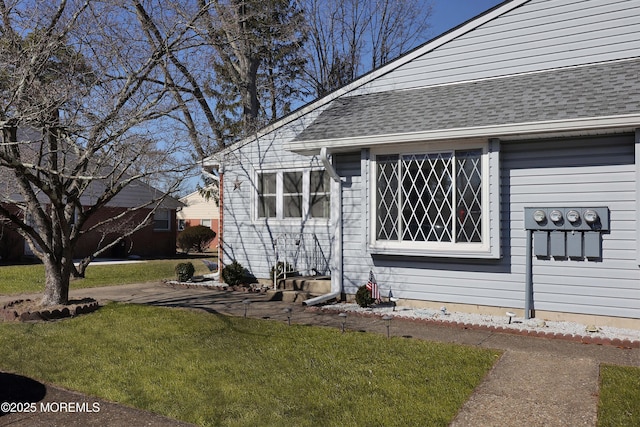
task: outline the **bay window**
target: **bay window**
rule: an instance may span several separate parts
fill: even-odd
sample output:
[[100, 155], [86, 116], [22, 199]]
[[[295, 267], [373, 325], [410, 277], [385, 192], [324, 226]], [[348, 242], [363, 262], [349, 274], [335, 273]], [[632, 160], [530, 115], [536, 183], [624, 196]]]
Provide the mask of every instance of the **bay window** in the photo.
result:
[[385, 249], [404, 248], [416, 250], [448, 251], [463, 250], [467, 251], [486, 250], [488, 237], [487, 217], [488, 213], [487, 189], [488, 183], [484, 148], [439, 150], [426, 152], [382, 153], [373, 156], [372, 178], [372, 247]]

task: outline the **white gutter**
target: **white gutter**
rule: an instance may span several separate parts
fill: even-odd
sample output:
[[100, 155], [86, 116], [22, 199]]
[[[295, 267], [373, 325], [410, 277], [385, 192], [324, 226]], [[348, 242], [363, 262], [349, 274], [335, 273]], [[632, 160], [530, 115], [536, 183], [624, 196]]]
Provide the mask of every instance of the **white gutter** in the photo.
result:
[[312, 153], [319, 149], [330, 148], [334, 150], [368, 148], [381, 145], [403, 143], [439, 141], [494, 137], [499, 138], [508, 138], [521, 136], [544, 135], [563, 132], [578, 132], [583, 135], [587, 132], [613, 130], [621, 128], [629, 129], [636, 128], [640, 123], [640, 114], [634, 114], [545, 121], [495, 125], [461, 128], [439, 129], [395, 134], [372, 135], [305, 141], [294, 141], [284, 145], [285, 149], [299, 153]]
[[219, 182], [220, 180], [218, 172], [216, 169], [213, 169], [213, 173], [208, 172], [208, 171], [203, 168], [201, 170], [201, 174], [206, 176], [207, 177], [216, 181]]
[[327, 172], [332, 179], [331, 184], [331, 216], [333, 231], [333, 248], [331, 254], [330, 266], [331, 278], [331, 292], [326, 294], [303, 301], [303, 305], [310, 306], [336, 298], [340, 297], [342, 290], [343, 267], [342, 258], [342, 189], [340, 177], [330, 161], [326, 147], [322, 147], [320, 151], [320, 158]]

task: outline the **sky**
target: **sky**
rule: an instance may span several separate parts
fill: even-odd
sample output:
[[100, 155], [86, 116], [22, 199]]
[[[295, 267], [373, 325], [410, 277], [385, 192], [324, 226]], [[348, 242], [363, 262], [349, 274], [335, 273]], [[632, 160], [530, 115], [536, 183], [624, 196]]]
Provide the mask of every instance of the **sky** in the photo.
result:
[[503, 0], [428, 0], [432, 6], [432, 14], [431, 21], [432, 37], [435, 37], [466, 21], [491, 8], [503, 2]]

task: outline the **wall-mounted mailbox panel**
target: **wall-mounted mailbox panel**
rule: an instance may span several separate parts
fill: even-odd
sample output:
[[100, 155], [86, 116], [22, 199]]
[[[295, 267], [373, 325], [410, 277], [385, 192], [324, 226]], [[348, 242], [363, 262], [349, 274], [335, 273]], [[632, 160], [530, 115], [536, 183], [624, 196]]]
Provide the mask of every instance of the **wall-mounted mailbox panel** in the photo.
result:
[[583, 258], [582, 238], [583, 232], [570, 232], [566, 234], [567, 256], [571, 258]]
[[550, 239], [549, 237], [550, 247], [550, 255], [553, 257], [566, 257], [565, 233], [560, 231], [549, 232]]
[[585, 257], [590, 258], [602, 258], [601, 237], [601, 233], [597, 232], [584, 232], [584, 251]]
[[533, 251], [535, 256], [544, 257], [549, 256], [548, 245], [549, 247], [548, 238], [549, 233], [545, 231], [534, 231], [533, 234]]

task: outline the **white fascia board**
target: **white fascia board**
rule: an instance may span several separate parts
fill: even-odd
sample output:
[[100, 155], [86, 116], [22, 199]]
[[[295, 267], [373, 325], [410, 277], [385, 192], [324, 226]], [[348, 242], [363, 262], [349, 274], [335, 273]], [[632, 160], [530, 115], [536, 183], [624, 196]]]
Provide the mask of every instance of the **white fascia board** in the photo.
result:
[[451, 31], [444, 34], [377, 69], [370, 72], [349, 84], [314, 101], [285, 117], [259, 130], [257, 134], [234, 143], [215, 154], [203, 160], [203, 166], [219, 167], [225, 154], [229, 153], [266, 135], [281, 127], [286, 125], [350, 92], [355, 90], [409, 62], [467, 33], [507, 12], [532, 0], [512, 0], [483, 15], [482, 15]]
[[388, 144], [483, 138], [499, 138], [563, 132], [590, 131], [601, 129], [640, 127], [640, 113], [631, 115], [583, 118], [566, 120], [534, 122], [449, 129], [443, 129], [406, 133], [353, 137], [307, 141], [292, 141], [285, 145], [285, 149], [295, 152], [304, 153], [318, 152], [323, 146], [330, 150], [342, 151], [372, 147]]

